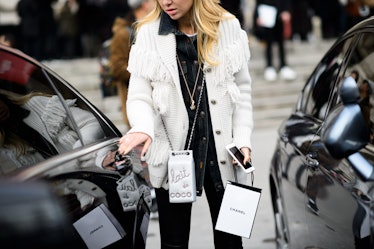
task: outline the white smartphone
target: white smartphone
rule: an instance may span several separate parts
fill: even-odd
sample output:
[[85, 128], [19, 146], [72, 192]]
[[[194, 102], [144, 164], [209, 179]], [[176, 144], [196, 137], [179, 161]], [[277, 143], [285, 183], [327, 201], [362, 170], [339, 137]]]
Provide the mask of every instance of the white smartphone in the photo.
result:
[[234, 144], [232, 143], [228, 145], [227, 144], [226, 149], [232, 157], [245, 172], [248, 173], [252, 172], [256, 169], [255, 168], [251, 163], [252, 162], [246, 162], [248, 163], [244, 164], [244, 156], [237, 146]]

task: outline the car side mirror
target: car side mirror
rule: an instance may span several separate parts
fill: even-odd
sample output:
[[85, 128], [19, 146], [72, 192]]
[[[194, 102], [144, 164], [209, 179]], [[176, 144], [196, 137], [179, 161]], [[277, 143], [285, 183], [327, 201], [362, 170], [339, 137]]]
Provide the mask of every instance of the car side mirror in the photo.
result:
[[359, 104], [360, 94], [355, 80], [351, 77], [347, 77], [342, 83], [340, 87], [339, 94], [343, 104], [332, 111], [326, 120], [321, 132], [321, 139], [331, 156], [337, 159], [347, 158], [356, 170], [367, 179], [372, 173], [374, 168], [368, 162], [364, 164], [362, 163], [365, 159], [357, 152], [366, 146], [369, 142], [370, 135], [369, 128], [364, 119]]
[[357, 82], [355, 81], [353, 77], [350, 76], [346, 78], [343, 81], [342, 85], [340, 86], [339, 95], [344, 105], [353, 104], [358, 104], [358, 103], [360, 99], [360, 94], [359, 90], [357, 86]]

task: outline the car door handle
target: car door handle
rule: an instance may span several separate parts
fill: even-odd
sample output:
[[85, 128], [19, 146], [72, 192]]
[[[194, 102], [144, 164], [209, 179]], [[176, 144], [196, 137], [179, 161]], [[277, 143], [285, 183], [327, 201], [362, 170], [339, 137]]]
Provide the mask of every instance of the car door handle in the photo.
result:
[[306, 157], [306, 162], [307, 166], [313, 168], [313, 169], [317, 169], [319, 165], [319, 161], [313, 157], [315, 156], [311, 154], [307, 154]]

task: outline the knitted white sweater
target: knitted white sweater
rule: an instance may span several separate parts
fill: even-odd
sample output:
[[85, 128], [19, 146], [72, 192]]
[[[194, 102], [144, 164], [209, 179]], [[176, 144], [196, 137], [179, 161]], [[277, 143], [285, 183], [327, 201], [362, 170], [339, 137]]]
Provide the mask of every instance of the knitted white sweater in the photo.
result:
[[[150, 179], [153, 186], [168, 188], [167, 179], [167, 161], [170, 148], [161, 119], [161, 115], [164, 122], [174, 150], [183, 150], [188, 130], [188, 118], [182, 95], [176, 59], [176, 39], [174, 34], [164, 35], [158, 35], [158, 31], [160, 20], [158, 21], [145, 25], [139, 30], [136, 41], [130, 52], [129, 65], [128, 69], [131, 74], [127, 104], [128, 117], [132, 128], [129, 132], [142, 132], [148, 134], [152, 139], [152, 143], [146, 155], [146, 159], [149, 167]], [[250, 55], [247, 33], [240, 26], [236, 18], [222, 21], [219, 26], [220, 35], [216, 57], [220, 63], [217, 67], [212, 67], [205, 63], [204, 72], [208, 94], [211, 118], [222, 180], [224, 184], [229, 180], [234, 180], [234, 172], [231, 159], [225, 149], [225, 145], [233, 142], [239, 147], [251, 147], [251, 136], [253, 125], [251, 94], [251, 79], [248, 66]], [[240, 173], [238, 177], [240, 182], [246, 183], [246, 176]]]
[[[25, 123], [37, 131], [55, 147], [59, 153], [69, 151], [82, 145], [72, 123], [72, 121], [68, 118], [64, 108], [57, 95], [53, 95], [52, 97], [40, 96], [34, 96], [22, 107], [31, 112], [24, 120]], [[76, 106], [76, 99], [66, 99], [65, 101], [70, 110], [81, 133], [83, 141], [87, 144], [92, 143], [105, 136], [98, 121], [91, 113]]]

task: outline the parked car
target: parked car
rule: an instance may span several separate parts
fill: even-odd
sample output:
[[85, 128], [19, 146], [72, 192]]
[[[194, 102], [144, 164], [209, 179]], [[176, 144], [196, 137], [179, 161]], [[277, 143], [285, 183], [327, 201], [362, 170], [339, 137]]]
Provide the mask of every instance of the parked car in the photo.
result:
[[271, 195], [275, 220], [277, 248], [337, 248], [341, 249], [362, 248], [374, 248], [374, 108], [374, 16], [353, 27], [343, 35], [338, 38], [316, 66], [301, 91], [293, 112], [279, 127], [276, 147], [271, 161], [270, 176]]
[[8, 245], [12, 248], [145, 248], [146, 237], [149, 219], [149, 208], [152, 201], [145, 172], [138, 157], [136, 149], [124, 157], [117, 153], [117, 144], [121, 133], [106, 116], [92, 104], [72, 86], [58, 75], [41, 63], [15, 49], [0, 45], [0, 211], [0, 242], [3, 247]]

